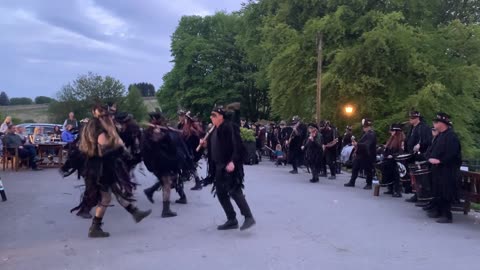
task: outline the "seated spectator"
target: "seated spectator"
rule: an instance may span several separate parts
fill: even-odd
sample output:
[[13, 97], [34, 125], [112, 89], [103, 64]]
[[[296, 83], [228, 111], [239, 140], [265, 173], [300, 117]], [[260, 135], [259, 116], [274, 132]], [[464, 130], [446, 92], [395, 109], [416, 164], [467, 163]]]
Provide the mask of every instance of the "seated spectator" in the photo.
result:
[[11, 116], [7, 116], [4, 121], [0, 127], [0, 134], [5, 134], [7, 131], [9, 125], [12, 125]]
[[41, 142], [42, 140], [43, 135], [43, 131], [41, 127], [35, 127], [34, 131], [32, 135], [29, 135], [29, 140], [30, 144], [36, 144]]
[[11, 125], [7, 128], [7, 132], [3, 139], [4, 144], [8, 151], [12, 149], [18, 148], [18, 154], [21, 159], [29, 158], [29, 163], [32, 169], [36, 171], [41, 170], [37, 166], [36, 162], [38, 162], [36, 152], [36, 148], [32, 145], [23, 145], [21, 137], [15, 134], [15, 128]]
[[69, 124], [70, 125], [67, 125], [65, 130], [62, 133], [62, 141], [68, 143], [70, 143], [74, 141], [75, 139], [75, 137], [71, 132], [73, 128], [73, 126]]
[[27, 139], [28, 136], [26, 135], [25, 128], [21, 126], [16, 126], [14, 130], [15, 130], [15, 134], [19, 136], [21, 139], [23, 144], [28, 143], [30, 142]]

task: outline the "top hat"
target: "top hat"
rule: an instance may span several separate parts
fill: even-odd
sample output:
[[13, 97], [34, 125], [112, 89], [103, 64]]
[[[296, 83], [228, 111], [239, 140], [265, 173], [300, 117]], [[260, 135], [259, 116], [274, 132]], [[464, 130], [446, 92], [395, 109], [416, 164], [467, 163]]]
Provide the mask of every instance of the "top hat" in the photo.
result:
[[451, 123], [450, 117], [449, 115], [443, 112], [438, 112], [436, 116], [433, 120], [433, 122], [441, 122], [449, 126], [452, 126], [452, 121]]
[[215, 112], [224, 116], [225, 116], [226, 112], [225, 108], [223, 107], [225, 106], [219, 105], [215, 105], [213, 109], [212, 108], [212, 112]]
[[421, 116], [420, 112], [416, 111], [411, 111], [409, 114], [410, 119], [420, 118], [419, 117]]
[[130, 114], [126, 112], [119, 112], [115, 114], [115, 120], [120, 123], [125, 123], [134, 118], [133, 117], [131, 114]]
[[362, 125], [363, 127], [367, 127], [372, 126], [373, 123], [372, 120], [368, 119], [369, 118], [366, 118], [362, 119]]
[[396, 124], [392, 124], [390, 127], [390, 131], [402, 131], [402, 124], [394, 123]]

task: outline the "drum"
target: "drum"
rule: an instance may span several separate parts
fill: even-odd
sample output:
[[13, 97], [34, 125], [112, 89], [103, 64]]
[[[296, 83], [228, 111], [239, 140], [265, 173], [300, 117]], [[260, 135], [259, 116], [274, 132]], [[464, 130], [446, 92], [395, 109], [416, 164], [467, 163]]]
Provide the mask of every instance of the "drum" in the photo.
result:
[[414, 184], [418, 200], [431, 200], [433, 196], [432, 195], [432, 181], [431, 172], [429, 168], [428, 169], [428, 164], [423, 164], [423, 168], [415, 170], [413, 173], [415, 181]]
[[412, 193], [413, 191], [414, 183], [414, 179], [413, 175], [410, 174], [411, 169], [413, 169], [410, 165], [414, 162], [414, 158], [413, 154], [403, 154], [395, 157], [396, 162], [397, 160], [397, 165], [399, 172], [400, 180], [403, 187], [405, 193]]

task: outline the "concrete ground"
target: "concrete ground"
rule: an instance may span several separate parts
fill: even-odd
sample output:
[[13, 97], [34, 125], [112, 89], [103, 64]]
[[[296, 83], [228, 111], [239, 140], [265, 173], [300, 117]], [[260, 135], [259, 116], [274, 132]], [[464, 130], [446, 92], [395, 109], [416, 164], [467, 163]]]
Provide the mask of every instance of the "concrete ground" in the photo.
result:
[[79, 218], [68, 211], [78, 203], [81, 190], [74, 187], [82, 183], [73, 178], [62, 179], [56, 170], [9, 172], [1, 173], [8, 197], [8, 202], [0, 202], [0, 270], [107, 269], [249, 269], [390, 269], [471, 269], [479, 266], [480, 246], [480, 218], [478, 212], [468, 215], [454, 214], [454, 224], [441, 225], [426, 217], [423, 211], [404, 201], [387, 196], [373, 197], [372, 192], [361, 190], [365, 180], [359, 179], [356, 189], [342, 187], [348, 175], [343, 174], [333, 181], [322, 178], [319, 184], [308, 183], [309, 176], [304, 172], [297, 175], [289, 175], [289, 167], [276, 167], [267, 160], [258, 165], [246, 167], [246, 195], [258, 224], [249, 231], [217, 231], [216, 226], [226, 220], [216, 199], [210, 193], [210, 188], [199, 191], [187, 191], [189, 205], [171, 205], [179, 217], [168, 219], [161, 219], [160, 194], [156, 194], [156, 204], [151, 205], [139, 191], [155, 181], [153, 176], [138, 175], [142, 185], [137, 193], [139, 208], [152, 208], [154, 213], [140, 224], [135, 224], [127, 212], [117, 205], [108, 209], [104, 222], [104, 229], [112, 234], [108, 239], [87, 239], [87, 231], [91, 221]]

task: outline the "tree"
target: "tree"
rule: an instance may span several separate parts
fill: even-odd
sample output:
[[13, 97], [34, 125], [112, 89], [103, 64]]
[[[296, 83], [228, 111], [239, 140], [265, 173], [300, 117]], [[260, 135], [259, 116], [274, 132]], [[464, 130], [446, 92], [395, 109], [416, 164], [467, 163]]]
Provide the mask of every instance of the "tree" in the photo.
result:
[[138, 83], [130, 85], [128, 89], [130, 90], [131, 87], [136, 87], [139, 91], [140, 89], [141, 96], [146, 97], [154, 97], [155, 95], [155, 88], [153, 84], [142, 82], [144, 83]]
[[121, 107], [122, 107], [122, 111], [127, 111], [127, 112], [132, 114], [137, 121], [140, 121], [145, 120], [146, 117], [148, 112], [139, 89], [134, 86], [130, 86], [129, 91]]
[[9, 105], [10, 101], [7, 94], [6, 93], [2, 91], [0, 94], [0, 105], [3, 106]]
[[30, 98], [25, 97], [21, 97], [19, 98], [11, 98], [10, 101], [10, 105], [31, 105], [33, 104], [33, 100]]
[[209, 115], [210, 111], [214, 104], [225, 104], [240, 101], [242, 105], [243, 116], [256, 120], [260, 117], [259, 111], [263, 112], [263, 116], [268, 113], [268, 100], [266, 91], [259, 91], [255, 83], [255, 66], [248, 62], [243, 51], [236, 43], [236, 37], [240, 28], [240, 17], [236, 15], [229, 15], [222, 13], [218, 13], [213, 16], [207, 16], [203, 18], [198, 16], [186, 16], [181, 19], [180, 23], [172, 37], [172, 52], [174, 68], [164, 76], [164, 82], [158, 94], [159, 103], [164, 111], [173, 116], [180, 106], [186, 108], [205, 117]]
[[43, 96], [40, 96], [36, 97], [34, 101], [36, 105], [37, 104], [48, 104], [54, 101], [54, 99], [49, 97]]
[[102, 77], [102, 76], [90, 72], [86, 74], [78, 76], [74, 81], [62, 87], [62, 88], [57, 94], [57, 101], [50, 103], [49, 108], [50, 117], [52, 121], [59, 122], [63, 121], [68, 114], [68, 113], [73, 111], [76, 115], [77, 119], [88, 117], [90, 117], [90, 111], [92, 106], [97, 103], [105, 104], [107, 102], [112, 102], [120, 104], [123, 100], [125, 92], [125, 87], [121, 82], [109, 76]]

